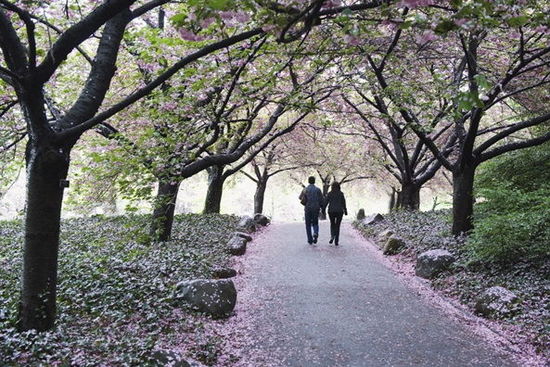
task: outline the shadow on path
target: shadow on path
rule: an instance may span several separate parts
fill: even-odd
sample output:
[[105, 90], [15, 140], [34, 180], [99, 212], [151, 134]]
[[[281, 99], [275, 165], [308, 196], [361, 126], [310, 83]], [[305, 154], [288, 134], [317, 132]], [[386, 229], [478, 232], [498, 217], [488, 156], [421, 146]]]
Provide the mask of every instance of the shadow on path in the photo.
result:
[[309, 246], [305, 239], [305, 229], [302, 223], [273, 224], [249, 246], [249, 252], [243, 260], [242, 267], [243, 277], [238, 281], [239, 295], [237, 310], [238, 319], [246, 320], [250, 343], [241, 361], [242, 366], [335, 367], [422, 366], [516, 366], [487, 346], [485, 342], [448, 317], [440, 310], [428, 304], [413, 291], [400, 282], [392, 272], [370, 256], [363, 243], [350, 233], [351, 227], [344, 224], [340, 247], [328, 244], [328, 222], [322, 222], [320, 240], [316, 246]]

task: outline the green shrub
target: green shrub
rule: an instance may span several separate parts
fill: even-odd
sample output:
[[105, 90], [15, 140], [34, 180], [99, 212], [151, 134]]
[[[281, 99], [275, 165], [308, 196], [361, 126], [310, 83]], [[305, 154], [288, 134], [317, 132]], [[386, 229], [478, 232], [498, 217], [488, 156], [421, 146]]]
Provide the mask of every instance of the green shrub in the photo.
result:
[[490, 192], [485, 190], [486, 202], [478, 205], [475, 221], [475, 229], [468, 243], [474, 256], [478, 259], [497, 262], [513, 262], [521, 260], [531, 260], [542, 259], [550, 255], [550, 187], [547, 187], [536, 191], [527, 193], [509, 189], [496, 189]]
[[543, 146], [519, 151], [499, 158], [482, 166], [476, 180], [476, 190], [480, 203], [476, 205], [474, 221], [475, 228], [468, 243], [472, 256], [477, 260], [505, 263], [527, 260], [541, 260], [550, 256], [550, 143]]

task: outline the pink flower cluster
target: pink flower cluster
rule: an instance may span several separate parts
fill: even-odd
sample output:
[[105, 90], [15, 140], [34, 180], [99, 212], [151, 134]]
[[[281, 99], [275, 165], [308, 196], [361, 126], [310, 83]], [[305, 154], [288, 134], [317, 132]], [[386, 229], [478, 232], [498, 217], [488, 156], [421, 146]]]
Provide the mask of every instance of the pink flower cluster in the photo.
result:
[[247, 13], [243, 12], [233, 11], [224, 11], [219, 13], [220, 17], [226, 25], [231, 26], [235, 26], [239, 24], [246, 23], [250, 18], [250, 17]]
[[187, 29], [183, 28], [178, 31], [183, 39], [189, 41], [202, 41], [206, 39], [206, 37], [199, 35], [198, 35]]

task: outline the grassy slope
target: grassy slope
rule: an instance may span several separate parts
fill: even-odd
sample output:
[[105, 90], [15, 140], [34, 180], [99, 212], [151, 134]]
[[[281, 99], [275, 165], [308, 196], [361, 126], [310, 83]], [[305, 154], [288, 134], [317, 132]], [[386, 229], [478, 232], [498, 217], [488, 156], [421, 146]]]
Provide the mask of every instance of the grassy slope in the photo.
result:
[[[58, 305], [58, 322], [54, 331], [37, 335], [31, 332], [20, 334], [13, 327], [15, 321], [21, 269], [22, 226], [20, 222], [0, 222], [0, 344], [0, 360], [6, 365], [76, 365], [81, 366], [104, 365], [153, 365], [150, 358], [152, 349], [160, 347], [170, 347], [170, 339], [176, 340], [183, 334], [201, 330], [201, 317], [172, 305], [169, 298], [175, 286], [180, 280], [210, 276], [212, 266], [228, 264], [229, 257], [223, 249], [238, 220], [235, 216], [209, 215], [184, 215], [177, 217], [172, 242], [151, 245], [143, 244], [147, 229], [146, 218], [141, 216], [108, 218], [100, 217], [67, 220], [63, 222], [59, 266]], [[207, 356], [194, 353], [193, 357], [207, 361], [216, 357], [215, 341], [204, 340], [211, 350]], [[197, 351], [205, 350], [198, 346]]]
[[389, 229], [405, 240], [407, 246], [401, 253], [406, 259], [413, 260], [419, 253], [436, 248], [445, 248], [455, 255], [458, 260], [453, 270], [442, 274], [432, 281], [432, 286], [446, 295], [457, 298], [473, 310], [476, 296], [487, 287], [498, 285], [510, 289], [521, 298], [522, 304], [517, 314], [502, 319], [502, 323], [517, 325], [525, 338], [535, 346], [538, 352], [550, 358], [550, 276], [550, 265], [549, 261], [537, 263], [518, 262], [512, 265], [502, 266], [471, 261], [465, 238], [454, 238], [450, 233], [450, 213], [445, 211], [411, 213], [407, 212], [398, 212], [388, 215], [383, 222], [371, 226], [355, 225], [364, 236], [372, 238], [385, 229]]

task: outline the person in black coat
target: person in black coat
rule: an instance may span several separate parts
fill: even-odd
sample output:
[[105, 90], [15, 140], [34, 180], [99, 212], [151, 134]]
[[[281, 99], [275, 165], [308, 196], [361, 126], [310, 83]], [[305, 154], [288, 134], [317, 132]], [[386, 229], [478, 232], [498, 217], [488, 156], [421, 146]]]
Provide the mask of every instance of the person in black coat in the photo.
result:
[[334, 242], [337, 247], [339, 244], [339, 239], [340, 227], [343, 216], [348, 214], [347, 211], [345, 197], [343, 193], [340, 188], [340, 184], [337, 182], [333, 182], [331, 186], [331, 191], [327, 195], [324, 202], [324, 211], [328, 206], [328, 212], [330, 223], [331, 238], [329, 242], [331, 244]]

